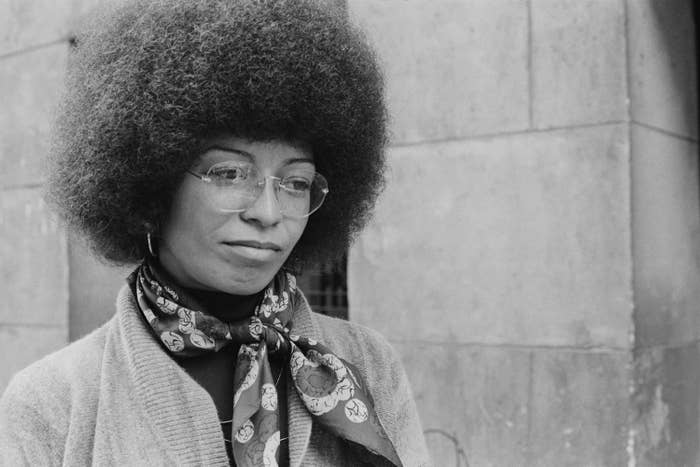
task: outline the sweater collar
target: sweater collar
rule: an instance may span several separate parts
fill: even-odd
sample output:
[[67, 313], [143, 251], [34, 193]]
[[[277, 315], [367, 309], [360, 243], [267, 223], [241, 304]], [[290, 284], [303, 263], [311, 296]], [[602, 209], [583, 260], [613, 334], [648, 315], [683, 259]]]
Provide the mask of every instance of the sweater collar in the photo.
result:
[[[290, 467], [299, 467], [308, 448], [312, 429], [312, 418], [308, 410], [299, 396], [296, 390], [287, 390], [288, 409], [289, 437], [289, 445]], [[313, 321], [309, 305], [302, 293], [300, 294], [301, 302], [297, 308], [296, 312], [292, 317], [292, 329], [298, 334], [318, 340], [322, 340], [320, 334]], [[293, 388], [293, 383], [290, 377], [288, 377], [287, 388]]]
[[[137, 390], [137, 394], [155, 430], [184, 464], [199, 464], [217, 466], [228, 466], [228, 461], [215, 405], [208, 394], [175, 362], [171, 359], [150, 332], [140, 315], [133, 294], [128, 286], [124, 286], [119, 292], [117, 303], [119, 330], [131, 377]], [[300, 466], [309, 445], [312, 426], [311, 417], [296, 391], [287, 391], [288, 403], [289, 445], [290, 467]], [[292, 318], [292, 329], [299, 334], [321, 341], [320, 332], [315, 324], [305, 297]]]

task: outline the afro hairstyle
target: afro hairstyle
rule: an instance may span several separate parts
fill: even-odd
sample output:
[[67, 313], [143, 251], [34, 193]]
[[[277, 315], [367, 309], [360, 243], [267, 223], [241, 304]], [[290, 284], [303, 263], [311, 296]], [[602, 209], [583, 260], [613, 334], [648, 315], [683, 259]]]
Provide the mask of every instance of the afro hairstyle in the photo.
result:
[[345, 253], [353, 238], [366, 223], [384, 182], [384, 150], [387, 142], [383, 79], [375, 55], [360, 31], [350, 24], [342, 9], [324, 0], [134, 0], [95, 14], [76, 37], [69, 62], [66, 91], [57, 118], [46, 196], [69, 226], [85, 236], [94, 252], [111, 263], [126, 264], [140, 261], [147, 254], [146, 236], [165, 220], [175, 192], [205, 138], [224, 133], [255, 141], [280, 141], [302, 143], [310, 148], [318, 171], [327, 178], [331, 190], [323, 206], [310, 217], [306, 228], [285, 266], [297, 271], [307, 264], [333, 260]]

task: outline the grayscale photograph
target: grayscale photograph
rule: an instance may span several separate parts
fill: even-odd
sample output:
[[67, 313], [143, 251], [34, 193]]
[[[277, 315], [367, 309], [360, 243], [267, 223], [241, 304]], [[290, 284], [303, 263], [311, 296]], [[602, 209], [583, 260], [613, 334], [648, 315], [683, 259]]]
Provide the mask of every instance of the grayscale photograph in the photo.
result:
[[700, 155], [698, 147], [698, 4], [693, 0], [0, 0], [0, 467], [86, 466], [351, 467], [700, 467]]

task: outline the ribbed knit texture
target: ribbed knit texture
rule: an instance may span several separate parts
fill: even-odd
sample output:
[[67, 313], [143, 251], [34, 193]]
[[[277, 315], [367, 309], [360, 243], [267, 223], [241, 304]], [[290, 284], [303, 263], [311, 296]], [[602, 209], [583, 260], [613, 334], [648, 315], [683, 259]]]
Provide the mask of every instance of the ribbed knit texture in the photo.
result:
[[[24, 369], [14, 377], [0, 400], [0, 465], [140, 465], [227, 466], [228, 462], [215, 405], [205, 390], [168, 356], [146, 327], [139, 315], [131, 292], [124, 286], [117, 299], [117, 314], [107, 324], [80, 340]], [[326, 343], [341, 357], [355, 364], [363, 375], [375, 402], [377, 414], [405, 466], [424, 466], [430, 463], [416, 410], [404, 372], [395, 353], [379, 334], [361, 326], [311, 313], [302, 295], [302, 305], [292, 319], [294, 332]], [[357, 452], [338, 439], [315, 426], [295, 391], [288, 392], [290, 466], [362, 465]]]

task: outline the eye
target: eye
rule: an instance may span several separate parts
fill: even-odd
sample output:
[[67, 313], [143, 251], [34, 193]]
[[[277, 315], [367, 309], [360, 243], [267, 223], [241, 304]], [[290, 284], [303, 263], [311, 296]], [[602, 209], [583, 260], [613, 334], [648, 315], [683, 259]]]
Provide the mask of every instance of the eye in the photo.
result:
[[281, 184], [286, 191], [295, 192], [301, 194], [308, 192], [311, 188], [312, 181], [307, 178], [299, 176], [294, 176], [290, 177], [286, 177]]
[[242, 182], [248, 179], [251, 169], [249, 165], [245, 164], [226, 162], [220, 163], [214, 165], [208, 169], [206, 175], [216, 182], [223, 184], [233, 184]]

